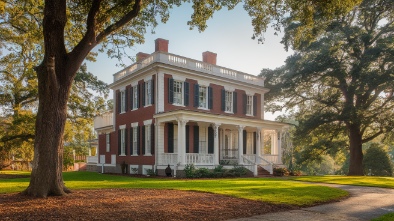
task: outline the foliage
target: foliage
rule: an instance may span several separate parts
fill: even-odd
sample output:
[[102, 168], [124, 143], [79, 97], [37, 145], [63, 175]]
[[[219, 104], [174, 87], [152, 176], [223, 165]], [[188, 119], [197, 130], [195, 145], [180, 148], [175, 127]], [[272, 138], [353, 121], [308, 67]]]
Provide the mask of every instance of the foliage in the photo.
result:
[[223, 165], [220, 165], [211, 170], [202, 167], [197, 169], [193, 164], [187, 164], [184, 169], [185, 174], [186, 178], [210, 178], [217, 177], [215, 178], [224, 177], [238, 177], [246, 175], [248, 171], [245, 167], [236, 165], [234, 165], [232, 169], [225, 169], [224, 170]]
[[377, 218], [370, 220], [373, 221], [390, 221], [394, 220], [394, 212], [389, 212], [391, 213], [388, 213]]
[[273, 175], [276, 176], [287, 176], [291, 173], [286, 169], [288, 168], [284, 168], [278, 167], [277, 168], [273, 168]]
[[392, 176], [393, 174], [393, 166], [387, 151], [384, 150], [383, 147], [376, 143], [372, 143], [368, 149], [366, 151], [364, 156], [363, 163], [364, 169], [366, 174], [374, 176]]
[[[220, 179], [195, 179], [191, 180], [177, 179], [138, 178], [126, 176], [120, 176], [80, 171], [78, 172], [67, 172], [63, 173], [64, 181], [71, 189], [104, 189], [123, 188], [166, 189], [172, 189], [190, 191], [199, 191], [225, 195], [245, 199], [255, 200], [277, 204], [284, 204], [302, 206], [313, 205], [320, 202], [326, 202], [346, 196], [348, 192], [334, 188], [280, 179], [268, 178], [242, 178]], [[2, 179], [0, 183], [0, 194], [4, 193], [21, 192], [28, 184], [29, 178], [20, 178], [16, 179]]]
[[245, 168], [245, 167], [237, 165], [233, 165], [235, 166], [233, 168], [229, 170], [229, 174], [230, 174], [236, 177], [240, 177], [246, 175], [248, 171], [249, 170]]
[[296, 50], [294, 55], [288, 57], [284, 66], [275, 70], [263, 70], [262, 74], [266, 79], [266, 86], [271, 90], [265, 98], [270, 102], [267, 110], [272, 111], [285, 109], [293, 111], [294, 118], [298, 123], [295, 133], [294, 144], [302, 149], [300, 157], [301, 161], [317, 158], [321, 155], [326, 154], [334, 155], [337, 151], [350, 152], [349, 175], [362, 175], [362, 144], [372, 140], [381, 135], [388, 135], [393, 133], [394, 119], [394, 78], [393, 73], [394, 49], [393, 44], [394, 40], [394, 2], [383, 0], [364, 0], [361, 5], [354, 8], [346, 15], [333, 19], [319, 28], [323, 31], [316, 31], [316, 40], [311, 39], [299, 42], [297, 35], [304, 30], [300, 25], [298, 19], [291, 15], [286, 21], [284, 43], [288, 45], [293, 45]]
[[194, 178], [196, 169], [194, 165], [195, 164], [187, 164], [184, 169], [185, 174], [186, 178]]

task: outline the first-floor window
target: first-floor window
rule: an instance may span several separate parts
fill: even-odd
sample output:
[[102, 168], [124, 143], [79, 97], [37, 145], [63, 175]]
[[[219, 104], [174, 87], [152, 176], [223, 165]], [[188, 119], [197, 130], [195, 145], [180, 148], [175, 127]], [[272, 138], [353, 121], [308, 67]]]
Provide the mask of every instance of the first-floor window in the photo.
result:
[[151, 125], [146, 125], [145, 128], [145, 155], [150, 155], [151, 153]]
[[125, 142], [126, 134], [126, 130], [124, 129], [122, 129], [120, 130], [121, 134], [121, 140], [120, 138], [121, 142], [121, 155], [125, 155], [125, 149], [126, 145]]
[[138, 141], [137, 143], [138, 139], [137, 140], [138, 136], [138, 127], [134, 127], [132, 128], [133, 132], [132, 131], [133, 135], [133, 141], [132, 139], [133, 145], [133, 155], [138, 155]]
[[108, 132], [106, 135], [106, 152], [110, 152], [110, 135]]
[[228, 112], [233, 112], [233, 92], [229, 91], [226, 91], [225, 94], [225, 111]]

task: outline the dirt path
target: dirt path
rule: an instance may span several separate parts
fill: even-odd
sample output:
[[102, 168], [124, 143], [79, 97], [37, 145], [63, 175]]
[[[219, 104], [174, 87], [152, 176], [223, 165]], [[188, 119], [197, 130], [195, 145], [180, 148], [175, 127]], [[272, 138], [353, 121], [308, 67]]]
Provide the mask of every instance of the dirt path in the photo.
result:
[[327, 184], [318, 184], [342, 189], [347, 191], [350, 193], [350, 197], [339, 202], [321, 205], [312, 207], [289, 211], [272, 213], [255, 216], [249, 218], [231, 219], [234, 221], [256, 221], [260, 220], [271, 221], [321, 221], [353, 221], [357, 220], [366, 221], [390, 212], [394, 212], [394, 189], [345, 185]]

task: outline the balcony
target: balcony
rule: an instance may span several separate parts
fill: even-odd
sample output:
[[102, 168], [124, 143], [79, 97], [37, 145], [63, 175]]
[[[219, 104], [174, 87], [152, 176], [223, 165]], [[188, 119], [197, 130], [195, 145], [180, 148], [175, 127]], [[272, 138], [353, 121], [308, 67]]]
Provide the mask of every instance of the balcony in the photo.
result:
[[105, 113], [100, 116], [95, 117], [94, 122], [94, 129], [98, 129], [112, 126], [113, 124], [113, 114], [112, 112], [108, 112], [106, 113]]
[[114, 82], [118, 81], [125, 77], [130, 75], [137, 71], [142, 69], [154, 63], [160, 63], [174, 66], [213, 75], [246, 83], [260, 86], [264, 86], [264, 78], [258, 77], [241, 72], [211, 64], [180, 56], [172, 54], [160, 52], [155, 52], [140, 62], [134, 64], [114, 74]]

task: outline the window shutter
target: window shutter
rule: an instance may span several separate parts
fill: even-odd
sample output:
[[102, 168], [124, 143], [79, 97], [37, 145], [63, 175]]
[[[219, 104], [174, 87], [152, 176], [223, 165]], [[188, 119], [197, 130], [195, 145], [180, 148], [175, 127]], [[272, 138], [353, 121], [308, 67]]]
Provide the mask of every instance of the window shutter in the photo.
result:
[[133, 155], [133, 130], [135, 130], [135, 128], [131, 127], [130, 130], [130, 146], [129, 144], [130, 148], [130, 155]]
[[121, 95], [120, 91], [117, 91], [117, 113], [120, 113], [121, 111]]
[[155, 128], [153, 122], [151, 125], [151, 154], [153, 155], [155, 152]]
[[151, 85], [151, 104], [154, 104], [155, 92], [154, 94], [155, 90], [155, 83], [154, 78], [152, 78]]
[[213, 107], [213, 89], [212, 87], [208, 87], [208, 109], [212, 109]]
[[127, 136], [128, 132], [127, 134], [127, 128], [124, 129], [125, 140], [124, 138], [125, 146], [125, 155], [127, 155]]
[[128, 105], [128, 101], [127, 103], [128, 99], [128, 91], [126, 87], [124, 94], [125, 92], [125, 102], [124, 100], [125, 103], [124, 108], [125, 106], [125, 110], [123, 111], [127, 112], [128, 108], [127, 109]]
[[184, 82], [184, 106], [188, 106], [189, 104], [189, 84], [188, 82]]
[[193, 129], [194, 137], [193, 142], [194, 140], [194, 151], [192, 152], [196, 153], [199, 153], [199, 126], [194, 126]]
[[208, 127], [208, 154], [213, 154], [214, 152], [214, 131], [212, 127]]
[[174, 125], [173, 123], [169, 123], [167, 124], [168, 134], [168, 153], [174, 153]]
[[257, 97], [255, 94], [253, 97], [253, 115], [256, 116], [257, 114]]
[[256, 154], [256, 139], [257, 133], [255, 132], [253, 132], [253, 154]]
[[140, 126], [138, 126], [136, 127], [137, 131], [137, 155], [140, 155], [140, 146], [141, 148], [140, 144], [141, 146], [140, 141]]
[[243, 114], [245, 114], [246, 116], [247, 110], [247, 95], [245, 94], [243, 94]]
[[130, 108], [132, 111], [133, 107], [133, 87], [131, 87], [130, 90]]
[[189, 140], [190, 142], [189, 133], [189, 125], [186, 125], [186, 134], [185, 132], [186, 140], [185, 138], [186, 142], [186, 153], [187, 153], [191, 152], [189, 150]]
[[138, 84], [137, 85], [136, 89], [137, 93], [136, 91], [137, 95], [137, 99], [136, 106], [137, 104], [136, 108], [138, 108], [140, 103], [140, 99], [139, 94], [140, 96], [139, 92], [139, 88], [140, 88]]
[[234, 114], [237, 113], [237, 92], [234, 91], [233, 94], [233, 112]]
[[121, 130], [118, 130], [118, 155], [121, 155]]
[[174, 80], [171, 78], [169, 78], [168, 81], [168, 102], [171, 104], [173, 104], [174, 100], [174, 91], [173, 93], [174, 85], [173, 87]]
[[142, 149], [142, 155], [145, 155], [146, 154], [145, 149], [145, 140], [146, 142], [145, 135], [146, 130], [145, 132], [146, 129], [145, 126], [141, 126], [142, 128], [141, 127], [142, 137], [141, 135], [142, 139], [142, 143], [141, 141]]
[[222, 95], [221, 100], [221, 110], [224, 111], [225, 111], [225, 89], [222, 89], [221, 97]]
[[199, 86], [198, 84], [194, 84], [194, 105], [192, 106], [196, 107], [199, 107]]
[[246, 130], [243, 130], [243, 154], [246, 154], [247, 140], [247, 134]]
[[146, 105], [145, 100], [145, 82], [143, 82], [142, 85], [141, 96], [142, 94], [142, 101], [141, 104], [142, 102], [142, 107]]

